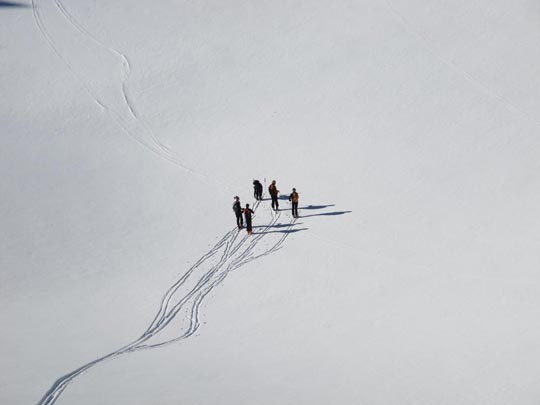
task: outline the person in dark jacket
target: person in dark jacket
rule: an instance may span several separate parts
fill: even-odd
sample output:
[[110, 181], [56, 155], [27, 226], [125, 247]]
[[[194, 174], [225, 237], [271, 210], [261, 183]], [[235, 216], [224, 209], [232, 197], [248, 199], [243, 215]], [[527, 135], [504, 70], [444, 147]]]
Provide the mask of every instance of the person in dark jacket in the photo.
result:
[[262, 200], [263, 185], [261, 184], [259, 180], [255, 180], [253, 181], [254, 191], [254, 198], [257, 200]]
[[252, 214], [254, 214], [254, 212], [253, 210], [249, 208], [249, 204], [246, 204], [246, 206], [243, 210], [244, 216], [245, 216], [246, 226], [247, 233], [251, 235], [252, 233]]
[[238, 196], [233, 197], [235, 200], [232, 207], [234, 212], [236, 216], [236, 222], [239, 230], [243, 227], [242, 207]]
[[278, 211], [279, 207], [278, 197], [279, 191], [277, 188], [275, 179], [273, 180], [268, 190], [271, 197], [272, 202], [271, 204], [272, 208], [276, 211]]
[[292, 190], [292, 192], [289, 197], [289, 201], [293, 202], [292, 203], [292, 214], [294, 218], [298, 218], [298, 208], [299, 196], [294, 187]]

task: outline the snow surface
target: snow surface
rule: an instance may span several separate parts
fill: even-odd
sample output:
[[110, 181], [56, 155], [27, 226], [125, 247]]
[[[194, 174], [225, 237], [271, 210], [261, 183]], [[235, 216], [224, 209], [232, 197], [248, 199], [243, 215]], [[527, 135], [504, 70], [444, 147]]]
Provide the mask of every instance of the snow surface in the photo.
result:
[[[530, 0], [240, 1], [195, 1], [14, 0], [0, 2], [0, 324], [0, 404], [540, 404], [540, 133], [540, 52], [540, 5]], [[294, 186], [300, 193], [300, 219], [292, 220], [286, 199], [279, 214], [272, 213], [266, 200], [256, 206], [255, 235], [234, 231], [233, 195], [253, 204], [251, 179], [276, 182], [285, 197]]]

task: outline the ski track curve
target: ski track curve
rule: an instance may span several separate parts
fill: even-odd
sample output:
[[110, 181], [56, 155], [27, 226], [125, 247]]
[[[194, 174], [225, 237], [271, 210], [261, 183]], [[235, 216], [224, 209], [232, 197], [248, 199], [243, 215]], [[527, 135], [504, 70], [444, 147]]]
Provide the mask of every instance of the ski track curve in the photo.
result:
[[170, 149], [161, 143], [152, 130], [147, 122], [138, 114], [134, 103], [131, 99], [128, 92], [127, 83], [131, 74], [131, 64], [127, 56], [123, 53], [100, 40], [81, 25], [66, 8], [61, 0], [54, 0], [56, 7], [66, 20], [70, 23], [72, 27], [98, 45], [115, 55], [122, 60], [123, 73], [122, 76], [121, 89], [124, 101], [127, 107], [129, 112], [134, 119], [140, 120], [145, 129], [147, 130], [152, 140], [160, 149], [166, 153], [170, 153]]
[[[32, 0], [32, 10], [35, 25], [40, 33], [54, 53], [60, 58], [85, 91], [99, 107], [107, 112], [115, 123], [125, 133], [140, 145], [158, 157], [197, 177], [206, 184], [216, 184], [204, 174], [193, 169], [184, 163], [177, 154], [159, 140], [147, 122], [137, 110], [128, 90], [127, 83], [132, 71], [132, 64], [127, 56], [115, 48], [104, 43], [80, 24], [67, 9], [61, 0]], [[56, 10], [57, 14], [66, 24], [65, 38], [69, 38], [73, 30], [82, 35], [86, 40], [107, 52], [113, 54], [121, 63], [122, 72], [119, 87], [121, 93], [122, 105], [115, 105], [96, 89], [92, 87], [82, 73], [77, 71], [71, 62], [69, 54], [62, 52], [57, 40], [49, 31], [43, 12], [42, 4], [47, 4]]]
[[[132, 71], [132, 65], [128, 57], [118, 50], [104, 43], [80, 24], [67, 9], [61, 0], [31, 0], [34, 24], [51, 50], [59, 57], [87, 94], [98, 106], [109, 114], [113, 120], [128, 136], [158, 157], [196, 176], [208, 185], [210, 181], [204, 174], [197, 172], [184, 164], [180, 158], [166, 146], [162, 144], [137, 109], [129, 93], [127, 84]], [[222, 283], [231, 272], [257, 259], [262, 258], [279, 250], [288, 236], [287, 231], [277, 239], [265, 233], [281, 218], [281, 212], [272, 215], [269, 223], [259, 232], [252, 236], [240, 236], [240, 232], [235, 228], [229, 231], [164, 293], [155, 317], [144, 332], [136, 339], [120, 348], [83, 365], [58, 378], [39, 401], [38, 405], [50, 405], [55, 404], [69, 385], [77, 378], [97, 365], [129, 353], [162, 347], [189, 338], [200, 328], [200, 307], [206, 297], [218, 286]], [[119, 85], [122, 102], [121, 106], [113, 103], [80, 72], [75, 67], [72, 59], [68, 53], [62, 51], [62, 45], [48, 28], [44, 14], [56, 10], [57, 15], [66, 23], [66, 38], [74, 30], [87, 40], [105, 51], [114, 55], [121, 63], [121, 81]], [[176, 336], [159, 339], [160, 334], [171, 329], [172, 322], [180, 318], [178, 314], [187, 309], [188, 316], [182, 319], [183, 326], [175, 331]], [[260, 250], [260, 242], [265, 236], [274, 240], [270, 247]], [[297, 219], [292, 219], [285, 228], [293, 226]], [[39, 6], [45, 3], [50, 6], [47, 10]], [[259, 205], [258, 200], [254, 205], [255, 210]]]
[[[158, 348], [186, 339], [193, 335], [200, 327], [200, 307], [206, 297], [218, 286], [223, 282], [230, 273], [253, 261], [267, 256], [281, 249], [289, 234], [288, 232], [297, 221], [294, 217], [282, 226], [285, 231], [277, 238], [266, 232], [278, 223], [281, 217], [280, 211], [276, 215], [272, 215], [270, 220], [257, 234], [241, 236], [241, 232], [235, 228], [227, 232], [209, 251], [204, 254], [166, 291], [161, 300], [156, 314], [145, 331], [138, 338], [116, 350], [85, 364], [57, 379], [41, 399], [37, 405], [50, 405], [55, 404], [69, 385], [77, 378], [98, 364], [117, 358], [122, 355], [139, 351]], [[158, 335], [172, 330], [176, 336], [159, 339]], [[171, 327], [173, 320], [181, 321], [183, 327], [176, 329]], [[266, 238], [272, 240], [267, 247], [263, 247], [260, 242]], [[187, 310], [187, 316], [183, 318], [178, 316], [182, 310]], [[255, 209], [259, 208], [260, 202], [254, 204]]]

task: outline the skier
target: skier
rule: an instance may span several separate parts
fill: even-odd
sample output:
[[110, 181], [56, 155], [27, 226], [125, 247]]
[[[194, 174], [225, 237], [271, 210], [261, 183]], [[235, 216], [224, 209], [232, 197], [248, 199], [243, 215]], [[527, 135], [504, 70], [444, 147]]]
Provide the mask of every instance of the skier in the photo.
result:
[[298, 218], [298, 208], [299, 196], [294, 187], [292, 190], [292, 192], [289, 197], [289, 201], [293, 202], [292, 203], [292, 214], [294, 218]]
[[263, 187], [259, 180], [255, 180], [253, 181], [254, 191], [254, 198], [257, 200], [262, 200], [262, 197]]
[[272, 205], [271, 203], [272, 208], [276, 211], [278, 211], [279, 207], [278, 196], [279, 190], [277, 189], [276, 182], [274, 179], [268, 189], [272, 200]]
[[233, 204], [233, 211], [235, 212], [236, 218], [236, 222], [239, 230], [243, 227], [242, 207], [238, 196], [233, 197], [235, 200]]
[[248, 234], [251, 235], [252, 233], [252, 214], [254, 214], [254, 212], [253, 210], [249, 208], [249, 204], [246, 204], [246, 206], [243, 210], [246, 222], [246, 229]]

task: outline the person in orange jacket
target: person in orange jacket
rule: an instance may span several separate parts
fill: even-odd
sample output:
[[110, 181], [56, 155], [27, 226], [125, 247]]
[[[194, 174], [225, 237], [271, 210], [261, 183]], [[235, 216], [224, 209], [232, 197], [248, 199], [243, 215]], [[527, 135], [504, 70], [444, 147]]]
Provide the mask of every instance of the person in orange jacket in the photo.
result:
[[254, 212], [253, 210], [249, 208], [249, 204], [246, 204], [246, 207], [242, 210], [245, 218], [246, 226], [247, 233], [251, 235], [252, 233], [252, 214], [254, 214]]
[[298, 218], [298, 208], [299, 196], [294, 187], [292, 190], [292, 192], [289, 197], [289, 201], [292, 202], [292, 214], [294, 218]]

